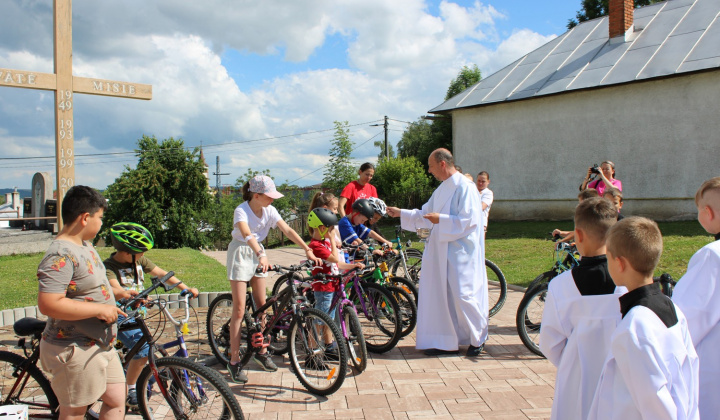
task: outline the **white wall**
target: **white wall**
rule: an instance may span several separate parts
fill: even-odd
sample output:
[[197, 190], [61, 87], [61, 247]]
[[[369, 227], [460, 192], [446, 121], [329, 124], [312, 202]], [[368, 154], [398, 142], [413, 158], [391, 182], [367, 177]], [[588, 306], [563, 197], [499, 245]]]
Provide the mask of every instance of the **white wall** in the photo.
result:
[[609, 159], [616, 163], [616, 177], [622, 181], [625, 200], [624, 214], [645, 215], [660, 220], [693, 218], [696, 214], [693, 197], [701, 182], [720, 173], [720, 70], [680, 77], [564, 94], [453, 112], [454, 154], [463, 171], [475, 174], [481, 170], [489, 171], [496, 202], [492, 208], [490, 219], [567, 219], [572, 217], [579, 186], [589, 166]]

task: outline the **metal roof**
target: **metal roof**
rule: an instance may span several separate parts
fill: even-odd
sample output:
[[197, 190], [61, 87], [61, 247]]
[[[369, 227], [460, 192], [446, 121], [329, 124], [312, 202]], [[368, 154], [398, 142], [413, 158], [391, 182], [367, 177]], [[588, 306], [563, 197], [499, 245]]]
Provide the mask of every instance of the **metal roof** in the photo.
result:
[[601, 87], [711, 69], [720, 67], [720, 0], [669, 0], [634, 10], [634, 31], [625, 42], [622, 37], [608, 39], [608, 16], [582, 23], [429, 111], [434, 114], [461, 108], [468, 108], [584, 89]]

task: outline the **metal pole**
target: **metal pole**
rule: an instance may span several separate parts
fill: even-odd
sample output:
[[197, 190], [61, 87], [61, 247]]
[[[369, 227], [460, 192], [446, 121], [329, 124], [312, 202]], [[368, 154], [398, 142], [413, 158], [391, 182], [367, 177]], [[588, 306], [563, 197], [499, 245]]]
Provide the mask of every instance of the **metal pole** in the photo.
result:
[[384, 115], [384, 138], [385, 152], [385, 156], [386, 160], [389, 159], [388, 138], [388, 117]]

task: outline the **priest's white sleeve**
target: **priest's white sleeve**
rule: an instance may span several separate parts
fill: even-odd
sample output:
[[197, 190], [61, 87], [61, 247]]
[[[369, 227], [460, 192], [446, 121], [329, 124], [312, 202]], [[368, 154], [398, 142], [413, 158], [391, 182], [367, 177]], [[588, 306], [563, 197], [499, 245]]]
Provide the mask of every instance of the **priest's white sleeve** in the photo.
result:
[[542, 318], [540, 334], [540, 341], [539, 346], [543, 354], [553, 365], [558, 366], [567, 343], [569, 333], [564, 330], [554, 294], [551, 288], [547, 294]]
[[641, 414], [643, 419], [654, 420], [670, 420], [677, 419], [677, 407], [670, 392], [663, 366], [663, 360], [662, 349], [656, 349], [649, 339], [636, 329], [637, 323], [631, 323], [629, 328], [616, 334], [611, 343], [612, 353], [617, 364], [617, 372], [621, 375], [636, 408]]
[[[440, 231], [438, 239], [443, 242], [449, 242], [458, 240], [467, 237], [469, 233], [475, 230], [482, 225], [480, 206], [479, 194], [475, 193], [468, 189], [459, 187], [452, 199], [453, 203], [457, 205], [457, 214], [440, 214], [438, 227]], [[472, 188], [475, 188], [473, 184]]]
[[426, 209], [427, 204], [420, 210], [416, 209], [412, 210], [401, 210], [400, 218], [401, 224], [401, 228], [405, 230], [414, 231], [419, 228], [425, 228], [429, 229], [433, 228], [433, 224], [428, 220], [423, 217], [427, 212]]
[[673, 293], [672, 299], [682, 311], [687, 319], [689, 330], [694, 346], [698, 346], [712, 329], [716, 327], [720, 321], [720, 308], [717, 304], [720, 300], [720, 261], [716, 253], [712, 251], [708, 246], [698, 251], [690, 260], [686, 274], [679, 281]]

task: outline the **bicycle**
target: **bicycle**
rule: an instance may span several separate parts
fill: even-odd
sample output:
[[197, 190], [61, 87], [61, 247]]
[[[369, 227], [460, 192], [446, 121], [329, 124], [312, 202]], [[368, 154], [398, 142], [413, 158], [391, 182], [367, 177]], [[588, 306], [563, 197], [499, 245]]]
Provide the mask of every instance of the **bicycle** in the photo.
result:
[[[333, 320], [324, 312], [308, 306], [304, 298], [300, 294], [292, 276], [287, 276], [287, 287], [267, 300], [266, 303], [252, 312], [246, 311], [243, 318], [242, 330], [246, 330], [246, 347], [241, 350], [240, 365], [244, 367], [256, 352], [268, 347], [271, 340], [271, 335], [276, 327], [289, 322], [289, 329], [287, 334], [291, 367], [301, 384], [309, 391], [318, 395], [330, 395], [341, 387], [346, 375], [347, 353], [342, 337]], [[224, 357], [229, 360], [229, 329], [230, 317], [221, 310], [227, 307], [227, 300], [221, 295], [213, 301], [208, 312], [208, 332], [211, 349], [217, 358]], [[332, 355], [326, 352], [322, 332], [325, 328], [329, 331], [333, 339], [338, 345], [336, 354]], [[273, 265], [270, 270], [282, 273], [302, 271], [308, 264], [286, 267]], [[272, 313], [267, 322], [263, 322], [264, 314], [270, 308]]]
[[[170, 272], [158, 280], [153, 279], [153, 285], [125, 303], [123, 309], [133, 321], [126, 321], [123, 328], [140, 328], [143, 335], [136, 345], [128, 351], [125, 364], [146, 344], [150, 345], [148, 364], [143, 370], [137, 383], [137, 388], [144, 391], [138, 394], [140, 410], [144, 419], [155, 419], [166, 416], [186, 420], [191, 417], [204, 416], [240, 420], [244, 419], [240, 406], [226, 382], [217, 372], [186, 359], [177, 357], [155, 358], [156, 341], [146, 325], [139, 309], [127, 310], [135, 307], [153, 291], [162, 286], [170, 291], [174, 286], [166, 288], [165, 283], [174, 273]], [[15, 323], [16, 334], [20, 335], [18, 346], [23, 349], [26, 357], [4, 351], [0, 352], [2, 385], [13, 384], [11, 390], [2, 398], [2, 405], [22, 403], [31, 407], [32, 417], [56, 419], [59, 415], [57, 399], [47, 379], [37, 366], [40, 348], [39, 344], [46, 322], [31, 318], [24, 318]], [[30, 348], [24, 337], [31, 337]]]
[[320, 282], [324, 283], [331, 282], [335, 284], [334, 294], [330, 306], [331, 312], [337, 310], [338, 312], [339, 326], [349, 353], [350, 360], [354, 368], [360, 373], [366, 369], [368, 356], [366, 343], [358, 315], [352, 302], [348, 299], [342, 283], [344, 278], [355, 275], [357, 268], [342, 274], [334, 275], [321, 273], [311, 276], [311, 283]]
[[[507, 298], [507, 281], [501, 269], [492, 261], [485, 259], [486, 273], [488, 281], [488, 296], [489, 318], [498, 313], [503, 306]], [[404, 250], [399, 253], [398, 258], [392, 264], [390, 273], [394, 276], [404, 276], [414, 281], [419, 287], [420, 274], [422, 267], [422, 258], [423, 252], [415, 248], [410, 248], [410, 241], [408, 241]], [[398, 225], [396, 228], [396, 238], [390, 242], [401, 244], [401, 229]], [[426, 241], [427, 236], [420, 234], [422, 243]], [[429, 231], [424, 233], [429, 236]]]

